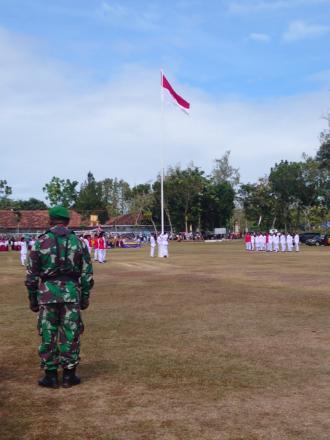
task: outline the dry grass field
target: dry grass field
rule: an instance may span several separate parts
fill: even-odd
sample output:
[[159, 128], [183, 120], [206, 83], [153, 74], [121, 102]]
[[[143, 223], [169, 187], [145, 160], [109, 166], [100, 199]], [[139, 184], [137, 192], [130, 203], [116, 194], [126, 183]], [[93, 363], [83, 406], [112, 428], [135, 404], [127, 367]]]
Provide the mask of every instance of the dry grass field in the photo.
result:
[[170, 259], [149, 259], [149, 249], [114, 250], [110, 253], [107, 264], [95, 266], [95, 283], [90, 308], [84, 312], [85, 332], [82, 338], [82, 359], [79, 371], [83, 381], [81, 385], [70, 389], [49, 390], [38, 387], [35, 382], [41, 375], [38, 365], [36, 315], [29, 311], [25, 289], [23, 285], [24, 273], [17, 253], [0, 254], [1, 287], [0, 294], [1, 417], [0, 439], [41, 440], [59, 439], [106, 440], [291, 440], [330, 440], [330, 289], [329, 274], [330, 248], [310, 248], [303, 246], [300, 254], [247, 254], [241, 241], [214, 244], [181, 243], [170, 245]]

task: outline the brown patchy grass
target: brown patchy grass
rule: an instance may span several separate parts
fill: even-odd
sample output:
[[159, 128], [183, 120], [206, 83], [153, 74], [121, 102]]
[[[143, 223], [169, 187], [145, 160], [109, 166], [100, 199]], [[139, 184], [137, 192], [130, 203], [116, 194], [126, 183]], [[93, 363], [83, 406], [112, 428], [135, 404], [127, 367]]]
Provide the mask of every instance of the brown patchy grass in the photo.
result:
[[301, 254], [247, 254], [239, 241], [216, 244], [181, 243], [170, 246], [170, 259], [149, 259], [149, 250], [117, 250], [110, 253], [107, 264], [95, 266], [95, 284], [90, 308], [84, 313], [85, 333], [82, 339], [82, 360], [79, 370], [84, 383], [72, 389], [46, 390], [36, 386], [38, 371], [36, 316], [28, 310], [25, 290], [23, 285], [24, 271], [19, 265], [19, 257], [17, 253], [0, 254], [1, 289], [0, 293], [1, 357], [1, 413], [0, 439], [45, 440], [53, 439], [132, 440], [194, 440], [198, 439], [243, 440], [328, 440], [330, 436], [330, 353], [329, 342], [330, 300], [328, 274], [330, 248], [302, 248]]

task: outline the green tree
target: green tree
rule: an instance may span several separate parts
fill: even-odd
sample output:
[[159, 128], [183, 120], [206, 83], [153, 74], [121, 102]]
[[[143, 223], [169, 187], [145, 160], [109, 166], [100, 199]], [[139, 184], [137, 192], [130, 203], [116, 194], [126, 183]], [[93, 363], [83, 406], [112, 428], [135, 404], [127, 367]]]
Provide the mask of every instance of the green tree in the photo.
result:
[[88, 172], [87, 178], [81, 186], [75, 206], [76, 209], [84, 215], [87, 216], [94, 214], [98, 215], [100, 223], [104, 223], [108, 220], [109, 216], [108, 215], [106, 202], [103, 197], [102, 188], [101, 182], [97, 182], [91, 172]]
[[66, 207], [71, 207], [76, 203], [78, 193], [76, 188], [79, 182], [75, 181], [71, 181], [68, 179], [64, 180], [54, 176], [48, 184], [47, 182], [42, 189], [46, 194], [46, 199], [49, 200], [51, 206], [60, 204]]
[[264, 229], [268, 228], [274, 224], [276, 215], [275, 212], [275, 201], [272, 195], [271, 187], [267, 177], [263, 178], [260, 178], [257, 183], [252, 184], [250, 183], [241, 185], [239, 192], [239, 200], [243, 207], [246, 218], [251, 222], [254, 228], [260, 227], [260, 229]]
[[42, 201], [35, 198], [30, 198], [27, 200], [18, 200], [13, 202], [13, 206], [17, 209], [22, 210], [42, 210], [47, 209], [47, 205]]
[[316, 160], [319, 164], [321, 168], [330, 171], [330, 115], [325, 119], [327, 119], [329, 128], [322, 131], [320, 135], [320, 145], [316, 155]]
[[213, 180], [205, 180], [203, 191], [201, 197], [201, 225], [203, 230], [208, 230], [210, 231], [217, 227], [227, 226], [234, 210], [234, 206], [235, 192], [231, 184], [227, 182], [217, 183]]
[[215, 183], [219, 184], [224, 183], [229, 183], [232, 187], [236, 187], [239, 183], [240, 179], [239, 169], [235, 168], [231, 166], [229, 161], [230, 155], [230, 150], [227, 150], [223, 156], [219, 159], [215, 159], [215, 166], [212, 172], [212, 175]]

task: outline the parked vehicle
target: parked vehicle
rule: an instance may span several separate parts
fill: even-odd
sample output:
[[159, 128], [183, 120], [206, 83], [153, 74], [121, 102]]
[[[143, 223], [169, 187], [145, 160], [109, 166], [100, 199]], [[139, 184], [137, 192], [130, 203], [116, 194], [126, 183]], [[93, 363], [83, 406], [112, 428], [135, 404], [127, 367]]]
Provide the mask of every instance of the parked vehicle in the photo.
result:
[[330, 236], [327, 234], [322, 234], [318, 236], [315, 236], [312, 238], [306, 240], [305, 244], [311, 246], [321, 246], [319, 245], [329, 246], [330, 244]]
[[311, 239], [317, 236], [318, 236], [322, 235], [318, 232], [304, 232], [300, 234], [299, 233], [300, 242], [305, 244], [306, 240]]

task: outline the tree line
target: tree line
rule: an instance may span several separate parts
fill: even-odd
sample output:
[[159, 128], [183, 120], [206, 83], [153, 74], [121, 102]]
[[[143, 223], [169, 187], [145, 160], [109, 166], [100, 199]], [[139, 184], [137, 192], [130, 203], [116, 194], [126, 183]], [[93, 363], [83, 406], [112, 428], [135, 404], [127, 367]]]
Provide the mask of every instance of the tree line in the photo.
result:
[[[278, 229], [309, 228], [311, 224], [325, 223], [330, 207], [330, 120], [328, 116], [328, 128], [321, 132], [319, 146], [314, 157], [303, 154], [301, 161], [292, 161], [282, 160], [271, 168], [268, 174], [253, 183], [240, 183], [240, 171], [230, 165], [230, 151], [226, 151], [220, 159], [216, 159], [214, 168], [209, 175], [192, 163], [186, 167], [172, 166], [166, 170], [164, 178], [164, 199], [165, 221], [173, 231], [211, 231], [216, 227], [231, 227], [236, 220], [240, 223], [242, 229], [266, 229], [273, 227]], [[42, 209], [59, 204], [76, 210], [87, 218], [92, 214], [97, 214], [100, 222], [104, 223], [110, 218], [126, 214], [140, 214], [144, 221], [156, 225], [160, 225], [160, 175], [155, 181], [132, 186], [123, 179], [109, 178], [97, 181], [90, 170], [83, 183], [54, 176], [43, 188], [48, 205], [43, 201], [33, 198], [26, 200], [15, 200], [11, 198], [12, 190], [6, 180], [0, 180], [0, 208], [17, 211], [27, 209]]]

